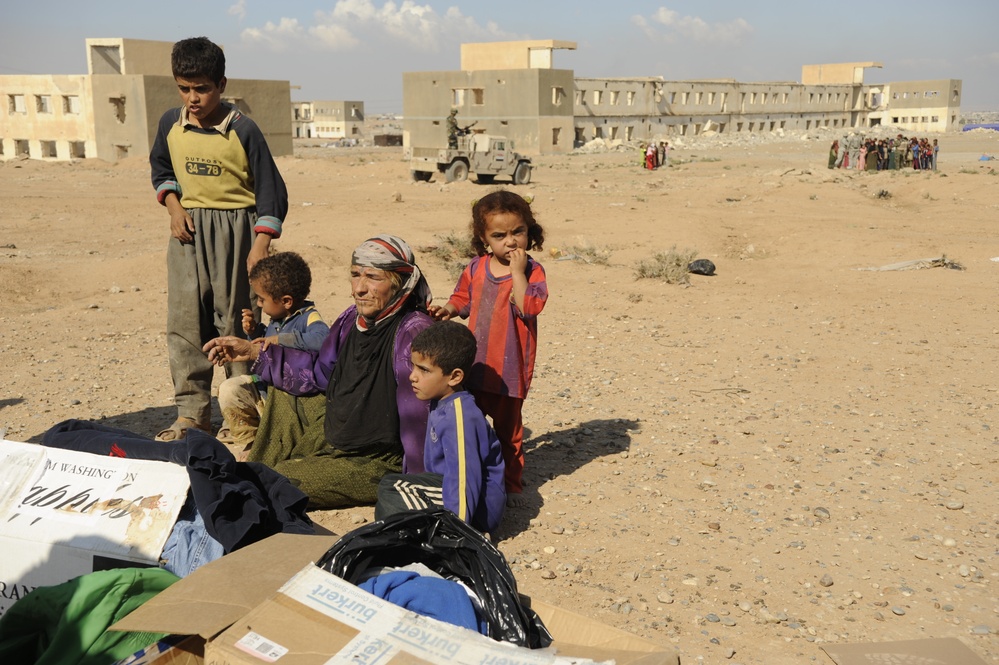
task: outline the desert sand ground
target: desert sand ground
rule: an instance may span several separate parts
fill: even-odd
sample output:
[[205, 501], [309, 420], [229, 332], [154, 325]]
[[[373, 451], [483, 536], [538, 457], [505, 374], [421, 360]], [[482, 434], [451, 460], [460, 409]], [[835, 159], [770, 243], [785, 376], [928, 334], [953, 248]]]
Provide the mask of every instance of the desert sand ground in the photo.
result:
[[[755, 142], [706, 139], [673, 152], [673, 167], [650, 173], [638, 168], [638, 150], [541, 158], [527, 187], [548, 239], [535, 255], [547, 269], [551, 298], [541, 317], [537, 377], [526, 407], [528, 508], [509, 510], [498, 538], [524, 592], [676, 648], [684, 663], [829, 663], [822, 644], [956, 636], [988, 662], [999, 663], [999, 444], [996, 293], [999, 286], [999, 176], [982, 154], [999, 155], [999, 133], [944, 134], [938, 173], [827, 171], [827, 149], [834, 135]], [[0, 334], [4, 371], [0, 423], [10, 440], [37, 441], [48, 427], [66, 418], [96, 419], [149, 436], [174, 419], [164, 337], [166, 212], [156, 204], [142, 157], [116, 163], [0, 163], [0, 276], [6, 304]], [[346, 272], [352, 247], [377, 232], [397, 233], [419, 250], [466, 228], [471, 202], [492, 188], [472, 183], [412, 183], [400, 149], [337, 149], [301, 146], [294, 157], [278, 159], [293, 201], [284, 236], [275, 247], [300, 252], [314, 267], [314, 298], [329, 321], [350, 303]], [[691, 276], [689, 288], [635, 277], [636, 264], [674, 246], [715, 262], [716, 277]], [[342, 534], [373, 515], [370, 507], [314, 514], [317, 521]], [[864, 269], [943, 255], [967, 268], [872, 272]], [[427, 251], [417, 253], [439, 300], [450, 294], [454, 280]], [[587, 252], [606, 258], [605, 263], [566, 258]]]

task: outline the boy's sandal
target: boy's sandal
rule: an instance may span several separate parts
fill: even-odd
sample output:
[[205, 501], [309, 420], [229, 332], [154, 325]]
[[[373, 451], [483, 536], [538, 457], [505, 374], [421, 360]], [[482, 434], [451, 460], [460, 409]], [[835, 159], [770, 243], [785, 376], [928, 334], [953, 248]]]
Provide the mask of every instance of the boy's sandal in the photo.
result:
[[200, 425], [192, 419], [184, 417], [178, 417], [176, 421], [169, 427], [159, 432], [154, 438], [156, 441], [165, 442], [177, 441], [186, 437], [189, 428], [200, 429], [207, 432], [211, 429], [207, 426]]

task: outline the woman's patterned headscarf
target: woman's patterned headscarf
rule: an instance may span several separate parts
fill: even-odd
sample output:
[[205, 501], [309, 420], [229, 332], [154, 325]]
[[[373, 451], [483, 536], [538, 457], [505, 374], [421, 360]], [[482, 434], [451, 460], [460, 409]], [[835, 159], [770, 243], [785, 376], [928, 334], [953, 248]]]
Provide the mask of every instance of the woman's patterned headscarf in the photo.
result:
[[373, 318], [364, 317], [359, 314], [356, 321], [357, 328], [362, 331], [368, 330], [389, 320], [412, 298], [415, 309], [425, 311], [431, 302], [432, 294], [429, 285], [416, 263], [414, 254], [406, 242], [399, 237], [388, 235], [379, 235], [365, 241], [353, 251], [351, 265], [373, 268], [399, 274], [402, 278], [402, 286], [385, 308]]

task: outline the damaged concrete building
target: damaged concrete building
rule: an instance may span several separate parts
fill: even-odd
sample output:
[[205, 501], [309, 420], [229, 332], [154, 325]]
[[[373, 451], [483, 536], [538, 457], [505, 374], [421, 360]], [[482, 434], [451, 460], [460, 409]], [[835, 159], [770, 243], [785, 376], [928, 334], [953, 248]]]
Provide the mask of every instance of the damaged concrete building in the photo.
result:
[[303, 101], [301, 102], [292, 102], [292, 125], [294, 138], [336, 139], [352, 138], [360, 139], [363, 134], [365, 117], [363, 101]]
[[840, 63], [803, 66], [801, 82], [746, 83], [730, 80], [667, 81], [660, 77], [626, 78], [577, 78], [572, 70], [553, 68], [553, 50], [577, 48], [574, 42], [550, 40], [527, 41], [462, 44], [460, 71], [408, 72], [403, 75], [404, 145], [421, 147], [446, 145], [445, 119], [452, 108], [458, 109], [459, 126], [476, 123], [471, 131], [505, 135], [513, 140], [518, 150], [535, 154], [560, 154], [592, 139], [633, 141], [697, 135], [707, 131], [722, 133], [754, 133], [825, 128], [845, 132], [891, 124], [908, 133], [924, 134], [958, 129], [962, 81], [950, 79], [865, 85], [864, 70], [883, 66], [875, 62]]
[[[147, 156], [154, 140], [159, 119], [166, 110], [181, 105], [170, 67], [171, 42], [111, 38], [86, 40], [88, 75], [0, 75], [0, 97], [6, 104], [6, 112], [0, 112], [0, 160], [24, 157], [57, 160], [96, 158], [112, 161], [131, 156]], [[290, 88], [289, 81], [246, 80], [229, 78], [223, 98], [255, 121], [263, 133], [274, 155], [292, 155]]]

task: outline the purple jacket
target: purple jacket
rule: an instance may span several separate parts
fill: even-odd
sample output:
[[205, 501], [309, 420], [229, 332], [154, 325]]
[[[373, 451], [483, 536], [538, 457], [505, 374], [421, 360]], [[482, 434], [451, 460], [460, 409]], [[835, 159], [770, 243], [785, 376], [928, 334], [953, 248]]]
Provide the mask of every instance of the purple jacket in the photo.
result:
[[[351, 331], [356, 330], [356, 307], [352, 305], [340, 315], [330, 327], [330, 333], [318, 353], [274, 345], [262, 351], [252, 371], [271, 386], [296, 396], [302, 396], [325, 392], [340, 350]], [[405, 313], [396, 333], [393, 366], [397, 386], [396, 401], [400, 419], [400, 436], [404, 450], [403, 473], [424, 473], [424, 443], [427, 427], [429, 404], [416, 398], [409, 380], [412, 371], [411, 356], [411, 342], [419, 332], [431, 325], [433, 321], [427, 314], [420, 312]]]

